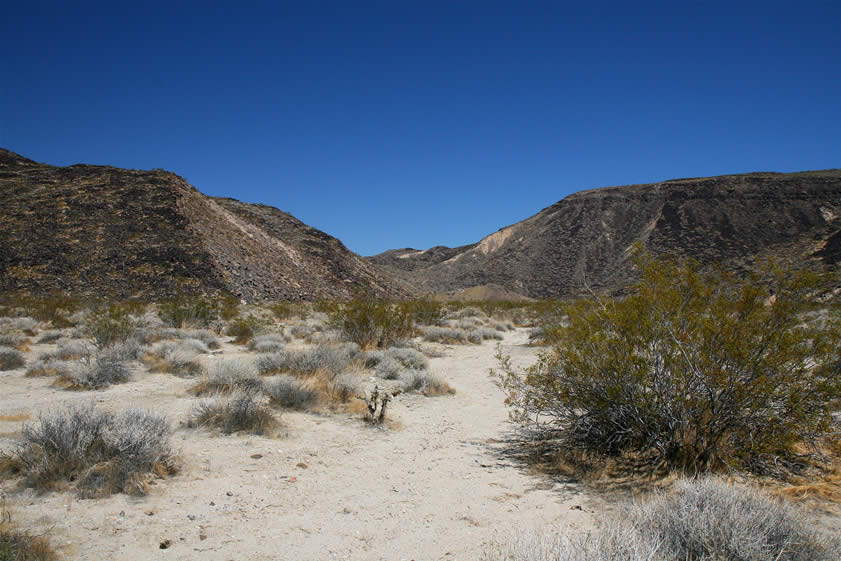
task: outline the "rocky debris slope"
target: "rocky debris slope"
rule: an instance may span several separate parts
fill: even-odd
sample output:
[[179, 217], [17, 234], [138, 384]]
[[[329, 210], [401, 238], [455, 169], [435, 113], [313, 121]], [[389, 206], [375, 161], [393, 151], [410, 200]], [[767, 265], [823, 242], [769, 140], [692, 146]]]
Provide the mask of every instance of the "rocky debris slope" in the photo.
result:
[[445, 248], [435, 248], [435, 253], [447, 258], [431, 262], [425, 259], [424, 252], [397, 250], [369, 258], [371, 262], [402, 269], [404, 277], [426, 292], [452, 291], [494, 284], [523, 295], [538, 298], [572, 296], [588, 288], [620, 292], [634, 277], [628, 249], [636, 242], [644, 242], [650, 250], [694, 258], [703, 263], [717, 262], [733, 270], [751, 269], [759, 259], [773, 257], [792, 264], [836, 267], [841, 257], [841, 169], [797, 173], [756, 173], [715, 177], [672, 180], [654, 184], [603, 188], [575, 193], [523, 221], [499, 230], [474, 245], [448, 253]]
[[187, 293], [228, 293], [247, 299], [307, 299], [348, 297], [360, 289], [387, 296], [403, 296], [410, 292], [408, 286], [352, 253], [338, 240], [272, 207], [206, 197], [176, 174], [161, 170], [145, 171], [86, 165], [58, 167], [37, 163], [0, 148], [0, 288], [3, 292], [42, 294], [60, 291], [84, 297], [96, 296], [157, 298]]

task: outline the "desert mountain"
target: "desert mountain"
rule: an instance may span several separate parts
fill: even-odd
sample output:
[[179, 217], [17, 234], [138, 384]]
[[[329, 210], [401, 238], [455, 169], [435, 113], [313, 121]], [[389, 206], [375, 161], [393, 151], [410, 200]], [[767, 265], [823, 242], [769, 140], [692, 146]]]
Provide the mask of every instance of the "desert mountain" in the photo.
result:
[[661, 183], [602, 188], [575, 193], [523, 221], [497, 231], [473, 245], [454, 249], [436, 247], [429, 250], [393, 250], [368, 258], [371, 262], [382, 266], [428, 292], [455, 291], [493, 285], [534, 298], [569, 296], [586, 288], [618, 292], [634, 278], [628, 250], [638, 240], [654, 251], [695, 258], [703, 263], [716, 262], [736, 271], [752, 267], [758, 259], [769, 257], [801, 265], [836, 266], [841, 256], [841, 169], [795, 173], [758, 173], [665, 181]]
[[185, 293], [229, 293], [247, 299], [306, 299], [346, 297], [361, 289], [388, 296], [404, 296], [410, 289], [403, 283], [352, 253], [338, 240], [272, 207], [206, 196], [175, 174], [161, 170], [147, 171], [121, 169], [108, 166], [77, 165], [58, 167], [37, 163], [0, 148], [0, 290], [5, 292], [41, 294], [58, 290], [82, 296], [162, 297]]

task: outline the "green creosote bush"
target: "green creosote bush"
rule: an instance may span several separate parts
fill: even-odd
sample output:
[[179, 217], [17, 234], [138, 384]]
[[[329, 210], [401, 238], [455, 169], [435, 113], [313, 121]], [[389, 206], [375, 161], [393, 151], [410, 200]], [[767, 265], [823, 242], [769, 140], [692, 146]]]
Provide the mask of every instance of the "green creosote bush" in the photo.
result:
[[205, 327], [221, 316], [219, 306], [214, 302], [206, 298], [195, 296], [183, 296], [183, 297], [165, 300], [158, 304], [158, 313], [162, 321], [169, 326], [179, 328], [190, 326]]
[[483, 553], [482, 561], [782, 561], [833, 561], [841, 558], [841, 540], [817, 531], [804, 512], [795, 508], [772, 500], [758, 491], [736, 486], [711, 478], [679, 481], [673, 493], [660, 493], [648, 501], [623, 509], [620, 515], [608, 516], [596, 532], [572, 537], [559, 532], [519, 532], [506, 541], [494, 544]]
[[694, 472], [726, 467], [779, 475], [779, 469], [799, 466], [795, 445], [807, 444], [815, 454], [824, 439], [837, 432], [829, 403], [841, 390], [838, 323], [825, 322], [820, 328], [802, 322], [802, 312], [812, 305], [810, 299], [826, 280], [808, 271], [788, 271], [769, 265], [766, 271], [740, 280], [722, 271], [702, 273], [694, 263], [653, 256], [638, 248], [635, 260], [641, 276], [626, 298], [593, 297], [565, 306], [566, 321], [544, 326], [550, 346], [534, 365], [521, 374], [500, 352], [501, 369], [496, 378], [507, 393], [513, 419], [559, 438], [566, 448], [613, 456], [629, 451], [653, 454], [653, 463]]
[[362, 349], [379, 348], [385, 348], [397, 341], [411, 337], [414, 333], [413, 312], [395, 303], [368, 295], [359, 295], [350, 301], [336, 304], [328, 313], [330, 324], [343, 332], [345, 337], [350, 341], [357, 343]]

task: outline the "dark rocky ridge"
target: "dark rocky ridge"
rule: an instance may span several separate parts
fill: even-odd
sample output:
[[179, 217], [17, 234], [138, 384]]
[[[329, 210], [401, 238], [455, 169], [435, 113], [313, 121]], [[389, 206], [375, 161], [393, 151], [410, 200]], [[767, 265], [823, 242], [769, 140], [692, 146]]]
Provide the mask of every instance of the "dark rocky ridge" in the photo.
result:
[[715, 262], [737, 271], [753, 267], [759, 258], [772, 257], [794, 264], [835, 267], [841, 259], [841, 169], [784, 174], [767, 172], [704, 178], [682, 179], [653, 184], [603, 188], [575, 193], [523, 221], [507, 227], [464, 249], [434, 248], [439, 260], [431, 259], [425, 253], [397, 250], [369, 258], [372, 262], [386, 266], [427, 292], [453, 291], [493, 284], [530, 297], [562, 297], [579, 293], [587, 287], [598, 290], [620, 291], [633, 279], [634, 271], [628, 259], [630, 246], [640, 240], [652, 251], [695, 258], [703, 263]]
[[3, 292], [41, 294], [60, 291], [84, 297], [137, 297], [157, 298], [186, 293], [230, 293], [248, 299], [305, 299], [349, 297], [358, 289], [398, 298], [412, 292], [408, 286], [360, 258], [338, 240], [272, 207], [207, 197], [173, 173], [162, 171], [137, 171], [104, 166], [76, 165], [62, 168], [37, 163], [0, 148], [0, 288]]

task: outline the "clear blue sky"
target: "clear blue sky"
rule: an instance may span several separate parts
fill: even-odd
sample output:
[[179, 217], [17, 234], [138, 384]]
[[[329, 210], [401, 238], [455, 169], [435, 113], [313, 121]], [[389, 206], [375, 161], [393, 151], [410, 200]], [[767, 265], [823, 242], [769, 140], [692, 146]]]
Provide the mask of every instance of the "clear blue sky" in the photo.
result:
[[575, 191], [592, 187], [761, 170], [788, 171], [841, 167], [841, 9], [838, 2], [573, 2], [432, 0], [253, 2], [6, 2], [0, 10], [0, 146], [54, 166], [85, 163], [174, 170], [204, 193], [273, 205], [343, 240], [350, 249], [367, 256], [390, 248], [466, 244], [531, 215]]

